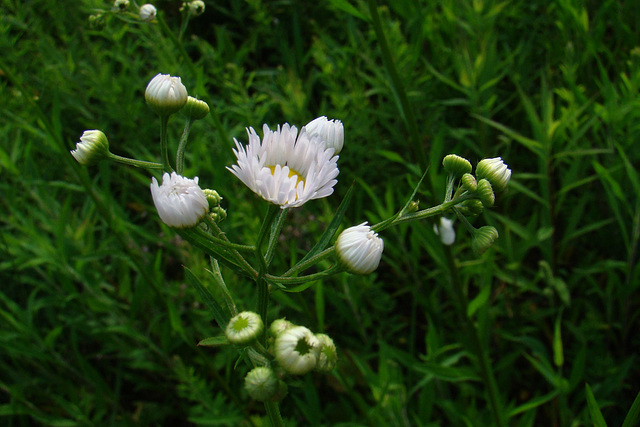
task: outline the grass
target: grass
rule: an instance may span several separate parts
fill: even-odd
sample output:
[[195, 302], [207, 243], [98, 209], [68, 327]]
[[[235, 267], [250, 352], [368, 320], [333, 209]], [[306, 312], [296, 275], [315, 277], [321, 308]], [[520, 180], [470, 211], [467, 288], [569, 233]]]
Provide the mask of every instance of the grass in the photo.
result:
[[[71, 4], [43, 0], [24, 2], [2, 0], [0, 78], [0, 230], [0, 415], [5, 425], [264, 425], [264, 407], [248, 398], [241, 384], [247, 368], [233, 349], [196, 347], [198, 340], [221, 333], [200, 296], [186, 279], [183, 264], [207, 283], [208, 260], [160, 222], [147, 190], [150, 180], [147, 172], [108, 164], [80, 168], [68, 153], [84, 129], [104, 129], [114, 153], [157, 161], [159, 122], [143, 102], [144, 85], [158, 72], [180, 75], [191, 93], [208, 102], [214, 113], [193, 126], [184, 171], [219, 191], [229, 215], [221, 227], [233, 241], [253, 243], [266, 207], [224, 168], [233, 162], [232, 137], [246, 143], [245, 127], [288, 122], [299, 126], [322, 114], [344, 121], [346, 138], [335, 195], [290, 212], [272, 265], [284, 272], [314, 246], [353, 181], [355, 192], [342, 224], [376, 223], [400, 209], [427, 166], [427, 181], [417, 195], [424, 207], [439, 203], [445, 187], [441, 157], [454, 152], [473, 161], [501, 155], [514, 171], [509, 191], [474, 223], [495, 225], [501, 235], [490, 251], [476, 258], [461, 226], [451, 252], [441, 244], [428, 221], [399, 226], [383, 234], [385, 250], [381, 267], [369, 277], [342, 275], [316, 282], [303, 293], [274, 293], [269, 320], [282, 316], [333, 336], [341, 358], [333, 374], [304, 376], [291, 383], [281, 409], [287, 425], [493, 425], [495, 420], [474, 344], [485, 350], [496, 380], [498, 405], [507, 425], [630, 425], [637, 414], [639, 327], [640, 154], [634, 145], [640, 138], [640, 49], [637, 39], [640, 11], [632, 2], [458, 0], [373, 2], [364, 0], [207, 2], [205, 15], [193, 18], [179, 42], [179, 2], [157, 2], [160, 20], [148, 25], [107, 15], [102, 28], [89, 26], [89, 15], [112, 4], [94, 0]], [[255, 307], [257, 296], [252, 284], [223, 268], [224, 279], [242, 309]], [[451, 284], [458, 279], [469, 306], [460, 305]], [[170, 121], [170, 139], [178, 140], [181, 117]], [[465, 323], [474, 326], [479, 340], [475, 344]]]

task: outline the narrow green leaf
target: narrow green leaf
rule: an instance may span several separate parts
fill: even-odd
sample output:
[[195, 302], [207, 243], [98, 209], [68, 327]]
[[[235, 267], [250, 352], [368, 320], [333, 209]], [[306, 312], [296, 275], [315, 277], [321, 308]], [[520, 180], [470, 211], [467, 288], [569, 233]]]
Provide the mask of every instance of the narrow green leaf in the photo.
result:
[[637, 425], [640, 417], [640, 393], [638, 393], [631, 407], [628, 412], [622, 425], [622, 427], [632, 427]]
[[370, 22], [370, 18], [365, 15], [348, 2], [345, 0], [330, 0], [331, 5], [337, 9], [338, 9], [349, 14], [366, 22]]
[[509, 418], [524, 412], [526, 412], [539, 406], [551, 400], [558, 395], [560, 391], [557, 389], [547, 394], [534, 398], [519, 406], [518, 406], [507, 413], [507, 417]]
[[553, 343], [554, 362], [557, 367], [562, 367], [564, 363], [563, 347], [561, 331], [562, 309], [559, 313], [555, 323]]
[[224, 345], [228, 345], [229, 343], [228, 339], [223, 335], [219, 336], [206, 338], [198, 342], [197, 346], [210, 347], [215, 347]]
[[602, 415], [599, 407], [591, 389], [588, 383], [585, 383], [585, 389], [587, 401], [591, 419], [594, 427], [608, 427]]
[[486, 304], [489, 298], [491, 291], [491, 286], [485, 285], [481, 290], [477, 296], [469, 303], [467, 310], [467, 315], [470, 319], [474, 315], [477, 310]]
[[213, 296], [210, 292], [193, 273], [190, 269], [184, 267], [186, 279], [189, 284], [195, 286], [205, 303], [211, 311], [216, 321], [221, 328], [225, 328], [230, 318], [230, 317], [215, 300]]

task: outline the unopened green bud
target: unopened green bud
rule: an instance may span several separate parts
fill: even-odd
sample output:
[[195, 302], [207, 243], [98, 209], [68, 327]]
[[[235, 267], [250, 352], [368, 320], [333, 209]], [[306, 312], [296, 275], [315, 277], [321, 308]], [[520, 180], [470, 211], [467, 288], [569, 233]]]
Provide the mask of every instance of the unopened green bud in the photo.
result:
[[484, 206], [480, 200], [476, 199], [471, 199], [463, 202], [460, 211], [466, 216], [473, 216], [478, 215], [483, 212]]
[[279, 380], [278, 383], [278, 388], [276, 394], [272, 397], [271, 401], [277, 402], [281, 401], [287, 395], [288, 391], [288, 386], [283, 380]]
[[247, 374], [245, 378], [245, 388], [250, 396], [252, 398], [259, 401], [269, 401], [277, 395], [279, 386], [279, 380], [271, 368], [265, 367], [256, 367]]
[[332, 339], [328, 335], [324, 334], [316, 334], [316, 338], [320, 341], [320, 351], [318, 357], [317, 363], [315, 369], [318, 371], [322, 371], [327, 372], [333, 370], [337, 362], [337, 352], [336, 347]]
[[489, 181], [485, 179], [481, 179], [478, 183], [477, 188], [477, 194], [480, 200], [485, 207], [490, 207], [494, 205], [495, 201], [495, 195], [492, 187]]
[[227, 214], [226, 210], [219, 206], [215, 206], [211, 208], [209, 214], [211, 218], [214, 222], [219, 223], [225, 220], [227, 216]]
[[80, 142], [76, 143], [76, 149], [71, 151], [72, 156], [82, 165], [90, 165], [96, 163], [102, 159], [110, 156], [108, 139], [102, 131], [98, 130], [88, 130], [83, 132], [83, 134], [80, 138]]
[[461, 179], [461, 183], [464, 189], [469, 192], [472, 193], [476, 191], [477, 189], [477, 184], [478, 186], [476, 179], [473, 175], [469, 173], [465, 173], [462, 177]]
[[269, 329], [270, 334], [274, 337], [277, 337], [278, 335], [286, 330], [296, 326], [296, 325], [289, 321], [284, 318], [278, 319], [272, 322]]
[[183, 3], [183, 8], [185, 4], [190, 14], [194, 16], [198, 16], [205, 12], [205, 5], [203, 1], [199, 0], [195, 0], [187, 3]]
[[208, 115], [211, 110], [206, 102], [190, 96], [188, 96], [186, 104], [183, 110], [186, 116], [194, 120], [198, 120], [202, 119]]
[[253, 312], [246, 311], [238, 314], [231, 319], [226, 327], [225, 334], [227, 338], [231, 343], [240, 345], [249, 343], [258, 338], [263, 329], [263, 324], [262, 320], [258, 314]]
[[212, 207], [219, 206], [222, 199], [222, 198], [218, 193], [216, 190], [208, 189], [204, 189], [203, 191], [208, 202], [210, 207]]
[[472, 239], [472, 249], [476, 255], [480, 255], [486, 251], [493, 243], [499, 236], [498, 232], [495, 227], [491, 226], [484, 226], [476, 230], [475, 229]]
[[417, 212], [419, 209], [419, 201], [417, 200], [410, 202], [406, 209], [405, 213], [410, 213]]
[[511, 171], [499, 156], [495, 158], [484, 159], [479, 162], [476, 168], [476, 175], [478, 179], [487, 179], [491, 184], [495, 191], [501, 191], [505, 190], [510, 179], [511, 175]]
[[98, 30], [103, 28], [105, 24], [104, 16], [101, 14], [97, 14], [95, 15], [90, 15], [88, 19], [89, 19], [89, 23], [91, 28], [95, 29], [99, 29]]
[[445, 170], [449, 173], [457, 177], [459, 177], [466, 173], [471, 173], [472, 169], [471, 163], [466, 159], [454, 154], [450, 154], [445, 156], [442, 163]]

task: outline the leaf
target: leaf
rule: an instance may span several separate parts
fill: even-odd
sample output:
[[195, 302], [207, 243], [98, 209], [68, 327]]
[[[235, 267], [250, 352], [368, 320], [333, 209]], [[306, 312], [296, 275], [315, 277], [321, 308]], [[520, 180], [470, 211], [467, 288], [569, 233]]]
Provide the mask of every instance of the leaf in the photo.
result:
[[519, 406], [518, 406], [507, 413], [507, 417], [509, 418], [524, 412], [526, 412], [539, 406], [549, 401], [555, 397], [559, 394], [560, 390], [557, 389], [547, 394], [534, 398]]
[[562, 341], [561, 328], [562, 308], [559, 313], [555, 323], [553, 343], [554, 362], [557, 367], [562, 367], [564, 363], [563, 346]]
[[330, 0], [331, 5], [336, 8], [366, 22], [370, 22], [370, 18], [363, 14], [352, 5], [345, 0]]
[[640, 393], [638, 393], [622, 425], [622, 427], [631, 427], [636, 426], [640, 417]]
[[599, 407], [591, 389], [588, 383], [585, 383], [585, 389], [588, 407], [592, 422], [595, 427], [608, 427], [602, 415]]
[[225, 328], [229, 321], [230, 317], [215, 300], [213, 296], [210, 292], [193, 273], [190, 269], [184, 267], [186, 279], [189, 284], [195, 286], [201, 296], [213, 315], [216, 321], [221, 328]]
[[228, 345], [229, 343], [228, 339], [223, 335], [219, 336], [206, 338], [198, 342], [197, 346], [210, 347], [215, 347], [224, 345]]
[[477, 296], [470, 302], [467, 308], [467, 317], [471, 318], [477, 310], [486, 304], [488, 300], [491, 293], [491, 286], [485, 285], [481, 290]]

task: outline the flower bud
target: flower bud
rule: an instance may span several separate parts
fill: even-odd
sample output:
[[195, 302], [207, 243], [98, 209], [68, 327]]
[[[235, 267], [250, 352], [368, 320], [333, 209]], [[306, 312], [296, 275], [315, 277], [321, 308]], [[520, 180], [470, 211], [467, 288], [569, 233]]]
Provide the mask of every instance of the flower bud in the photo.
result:
[[187, 103], [188, 96], [186, 87], [182, 83], [180, 77], [173, 77], [167, 74], [157, 74], [148, 84], [145, 91], [145, 99], [150, 108], [156, 113], [161, 116], [167, 116], [177, 112]]
[[100, 13], [94, 15], [90, 15], [88, 19], [90, 27], [94, 29], [100, 30], [105, 26], [105, 22], [104, 15]]
[[156, 16], [157, 11], [155, 7], [151, 4], [146, 4], [142, 5], [139, 12], [141, 20], [148, 22], [152, 21]]
[[376, 270], [379, 264], [384, 247], [384, 242], [365, 222], [359, 225], [351, 227], [343, 231], [338, 237], [335, 246], [336, 252], [339, 260], [346, 270], [355, 274], [368, 274]]
[[479, 162], [476, 168], [476, 175], [478, 179], [487, 179], [491, 184], [495, 191], [501, 191], [505, 190], [510, 179], [511, 175], [511, 171], [499, 156], [495, 158], [484, 159]]
[[477, 183], [476, 179], [473, 175], [469, 173], [465, 173], [461, 178], [461, 183], [464, 189], [469, 192], [472, 193], [476, 191], [477, 189]]
[[483, 212], [484, 206], [480, 200], [476, 199], [471, 199], [463, 202], [460, 211], [466, 216], [474, 215], [478, 215]]
[[321, 345], [319, 340], [308, 328], [301, 326], [296, 326], [286, 330], [278, 335], [275, 341], [275, 357], [282, 368], [290, 374], [299, 375], [305, 374], [315, 368], [317, 361]]
[[279, 380], [271, 368], [265, 367], [256, 367], [247, 374], [245, 378], [245, 388], [251, 398], [262, 402], [271, 400], [278, 393], [279, 384]]
[[496, 196], [493, 192], [493, 189], [490, 182], [483, 178], [478, 183], [478, 187], [477, 194], [482, 204], [486, 208], [490, 208], [494, 204], [496, 200]]
[[96, 163], [101, 159], [106, 158], [110, 155], [109, 148], [109, 143], [105, 134], [99, 130], [88, 130], [83, 132], [82, 136], [80, 138], [80, 142], [76, 143], [76, 149], [70, 152], [75, 159], [82, 165], [88, 165]]
[[174, 172], [170, 175], [164, 172], [162, 180], [162, 184], [160, 186], [154, 176], [150, 188], [153, 200], [159, 215], [162, 221], [169, 226], [179, 228], [183, 228], [194, 227], [209, 212], [209, 205], [204, 193], [198, 185], [198, 177], [190, 179], [181, 176]]
[[497, 231], [495, 227], [489, 226], [484, 226], [474, 231], [472, 239], [472, 249], [476, 255], [480, 255], [486, 251], [493, 243], [499, 236]]
[[199, 0], [189, 2], [183, 4], [183, 8], [186, 5], [190, 14], [194, 16], [198, 16], [205, 12], [205, 5], [203, 1]]
[[325, 144], [326, 148], [334, 148], [334, 156], [340, 153], [343, 147], [344, 139], [344, 128], [342, 122], [339, 120], [328, 120], [324, 115], [311, 121], [304, 127], [308, 135], [312, 138], [316, 136]]
[[281, 333], [295, 326], [297, 326], [284, 318], [280, 319], [277, 319], [271, 323], [269, 330], [270, 334], [274, 337], [276, 337]]
[[247, 344], [258, 338], [263, 329], [263, 323], [261, 318], [257, 313], [246, 311], [244, 311], [231, 318], [225, 330], [225, 334], [227, 338], [231, 343], [239, 345], [243, 344]]
[[337, 362], [337, 352], [336, 347], [332, 339], [328, 335], [324, 334], [315, 334], [316, 338], [320, 341], [320, 351], [318, 357], [317, 363], [315, 369], [319, 371], [329, 372], [334, 368]]
[[206, 198], [208, 202], [210, 207], [212, 207], [219, 206], [222, 199], [222, 198], [218, 193], [217, 191], [210, 189], [204, 189], [203, 191]]
[[466, 159], [454, 154], [450, 154], [445, 156], [442, 163], [444, 168], [448, 173], [453, 175], [459, 177], [463, 175], [472, 171], [472, 167], [470, 162]]
[[219, 206], [213, 206], [215, 207], [211, 208], [209, 214], [211, 218], [215, 223], [219, 223], [223, 221], [227, 218], [227, 213], [225, 209]]
[[434, 232], [439, 235], [441, 240], [443, 244], [448, 245], [452, 245], [455, 241], [456, 236], [455, 231], [453, 227], [453, 221], [444, 217], [440, 217], [440, 224], [434, 224]]
[[130, 4], [129, 0], [115, 0], [114, 3], [114, 7], [117, 11], [122, 12], [123, 12], [128, 8]]
[[185, 115], [193, 120], [198, 120], [202, 119], [208, 115], [210, 111], [208, 104], [204, 101], [188, 96], [187, 101], [184, 107], [183, 111]]

